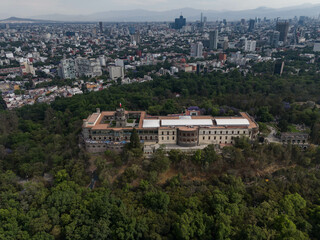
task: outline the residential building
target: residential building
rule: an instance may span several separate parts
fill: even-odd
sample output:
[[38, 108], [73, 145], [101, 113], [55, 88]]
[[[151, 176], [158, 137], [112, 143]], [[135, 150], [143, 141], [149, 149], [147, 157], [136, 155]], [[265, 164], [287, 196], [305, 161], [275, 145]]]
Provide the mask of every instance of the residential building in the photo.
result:
[[191, 44], [191, 54], [190, 52], [191, 57], [200, 58], [204, 57], [203, 56], [203, 44], [200, 42], [195, 43]]
[[245, 45], [244, 50], [246, 52], [255, 52], [256, 48], [256, 41], [252, 40], [247, 40]]
[[83, 58], [79, 57], [78, 59], [77, 57], [75, 61], [76, 65], [76, 70], [77, 76], [82, 77], [80, 76], [90, 77], [90, 78], [103, 75], [102, 74], [102, 72], [100, 62], [98, 59], [93, 59]]
[[22, 75], [29, 74], [33, 75], [34, 77], [35, 75], [35, 70], [32, 63], [33, 62], [27, 61], [23, 62], [20, 65], [20, 67]]
[[63, 79], [75, 79], [76, 77], [75, 61], [72, 59], [62, 59], [58, 68], [58, 75]]
[[124, 68], [120, 66], [109, 66], [109, 75], [112, 80], [117, 80], [119, 78], [123, 79], [125, 75], [124, 74]]
[[320, 52], [320, 42], [316, 41], [314, 44], [313, 51], [316, 52]]
[[270, 44], [271, 46], [276, 48], [279, 47], [280, 33], [279, 31], [273, 31], [270, 36]]
[[209, 39], [209, 49], [212, 50], [216, 50], [218, 47], [218, 30], [217, 30], [210, 32]]

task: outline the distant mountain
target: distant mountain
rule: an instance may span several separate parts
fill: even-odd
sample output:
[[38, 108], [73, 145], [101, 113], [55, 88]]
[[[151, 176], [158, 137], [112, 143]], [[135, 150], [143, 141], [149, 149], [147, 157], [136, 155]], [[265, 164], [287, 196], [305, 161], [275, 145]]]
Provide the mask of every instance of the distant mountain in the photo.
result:
[[15, 23], [43, 23], [56, 22], [56, 20], [52, 21], [54, 20], [47, 20], [35, 19], [23, 18], [12, 17], [2, 20], [0, 20], [0, 23], [4, 23], [2, 24], [8, 23], [12, 23], [10, 24]]
[[187, 21], [195, 21], [200, 19], [201, 11], [207, 17], [208, 21], [214, 21], [223, 19], [232, 20], [238, 20], [242, 18], [248, 19], [258, 17], [276, 18], [279, 17], [284, 19], [288, 18], [292, 18], [295, 16], [306, 16], [317, 17], [320, 12], [320, 4], [305, 4], [296, 6], [277, 9], [262, 7], [253, 9], [238, 11], [224, 11], [204, 10], [189, 8], [178, 9], [160, 12], [158, 11], [151, 11], [139, 9], [123, 11], [113, 11], [101, 12], [93, 14], [83, 15], [63, 15], [59, 14], [35, 16], [33, 19], [47, 19], [53, 21], [98, 22], [96, 21], [115, 22], [133, 22], [156, 21], [172, 21], [182, 13], [187, 19]]

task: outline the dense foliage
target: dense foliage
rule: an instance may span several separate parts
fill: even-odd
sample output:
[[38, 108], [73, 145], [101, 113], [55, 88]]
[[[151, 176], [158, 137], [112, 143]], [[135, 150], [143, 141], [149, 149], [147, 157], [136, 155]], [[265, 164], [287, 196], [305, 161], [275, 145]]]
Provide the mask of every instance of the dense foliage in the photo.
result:
[[[98, 108], [102, 110], [114, 110], [120, 101], [127, 109], [138, 110], [146, 109], [150, 114], [165, 114], [181, 112], [187, 106], [198, 105], [205, 114], [222, 115], [233, 115], [240, 111], [247, 111], [260, 121], [283, 125], [303, 123], [309, 127], [313, 143], [320, 143], [320, 113], [317, 107], [295, 102], [319, 101], [320, 81], [319, 75], [289, 76], [284, 77], [243, 75], [236, 71], [227, 74], [217, 73], [201, 76], [180, 73], [180, 79], [169, 77], [156, 78], [151, 82], [112, 87], [106, 90], [65, 99], [58, 99], [50, 105], [40, 104], [24, 107], [13, 111], [1, 110], [0, 118], [0, 239], [318, 239], [320, 235], [320, 175], [319, 170], [320, 148], [312, 145], [306, 152], [296, 147], [271, 144], [249, 143], [248, 139], [239, 139], [233, 147], [227, 147], [217, 153], [211, 145], [190, 155], [177, 151], [171, 151], [168, 156], [160, 148], [149, 160], [143, 157], [136, 133], [132, 134], [131, 142], [121, 155], [110, 152], [100, 155], [90, 155], [82, 149], [80, 136], [82, 120]], [[87, 187], [91, 180], [92, 165], [96, 167], [97, 182], [93, 190]]]

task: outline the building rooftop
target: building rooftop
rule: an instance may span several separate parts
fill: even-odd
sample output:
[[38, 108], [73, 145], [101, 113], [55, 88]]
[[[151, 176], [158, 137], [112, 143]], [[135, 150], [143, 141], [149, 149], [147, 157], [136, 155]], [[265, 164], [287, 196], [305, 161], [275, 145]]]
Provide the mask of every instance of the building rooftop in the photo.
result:
[[[242, 112], [240, 114], [241, 116], [220, 117], [204, 116], [190, 116], [186, 115], [164, 116], [154, 116], [146, 115], [146, 112], [142, 111], [124, 111], [125, 114], [140, 114], [139, 121], [135, 127], [138, 129], [149, 128], [157, 128], [164, 129], [178, 127], [196, 127], [215, 128], [219, 129], [230, 128], [248, 128], [252, 129], [258, 127], [257, 123], [246, 113]], [[92, 130], [105, 129], [111, 129], [115, 130], [126, 129], [132, 129], [132, 126], [128, 126], [120, 128], [115, 126], [111, 124], [114, 118], [109, 118], [115, 115], [116, 111], [107, 111], [99, 113], [101, 112], [94, 113], [85, 120], [85, 127], [91, 128]], [[105, 117], [109, 117], [108, 120], [107, 121]]]
[[167, 120], [161, 120], [161, 126], [197, 126], [213, 126], [213, 124], [212, 119], [190, 119], [179, 118], [181, 119]]
[[249, 126], [250, 124], [248, 120], [248, 119], [243, 118], [237, 119], [230, 119], [226, 118], [222, 119], [219, 118], [215, 119], [217, 126]]
[[147, 119], [143, 120], [143, 128], [156, 128], [160, 127], [160, 120], [148, 120], [150, 119], [146, 120]]

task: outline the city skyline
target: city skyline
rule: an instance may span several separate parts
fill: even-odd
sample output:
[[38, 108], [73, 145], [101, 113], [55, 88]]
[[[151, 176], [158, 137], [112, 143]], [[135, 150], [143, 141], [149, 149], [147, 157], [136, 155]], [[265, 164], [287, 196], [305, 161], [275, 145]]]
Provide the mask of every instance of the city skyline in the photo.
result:
[[[74, 0], [63, 1], [59, 0], [55, 1], [43, 0], [32, 0], [28, 1], [16, 0], [2, 0], [0, 14], [0, 18], [4, 18], [12, 16], [25, 17], [32, 17], [40, 15], [53, 14], [76, 15], [84, 15], [97, 13], [105, 11], [118, 11], [142, 9], [149, 11], [166, 11], [181, 8], [195, 8], [194, 1], [186, 0], [187, 1], [177, 0], [172, 1], [166, 0], [149, 0], [145, 1], [139, 0], [127, 0], [121, 1], [107, 0], [96, 0], [88, 2], [83, 0], [76, 1]], [[318, 4], [320, 2], [316, 0], [310, 0], [306, 3], [301, 0], [296, 0], [292, 1], [286, 0], [281, 2], [274, 0], [269, 1], [265, 0], [261, 1], [246, 0], [241, 2], [233, 0], [215, 0], [211, 1], [207, 0], [201, 0], [197, 2], [196, 8], [201, 10], [230, 11], [237, 11], [253, 9], [262, 7], [278, 9], [278, 8], [293, 7], [300, 5]]]

